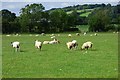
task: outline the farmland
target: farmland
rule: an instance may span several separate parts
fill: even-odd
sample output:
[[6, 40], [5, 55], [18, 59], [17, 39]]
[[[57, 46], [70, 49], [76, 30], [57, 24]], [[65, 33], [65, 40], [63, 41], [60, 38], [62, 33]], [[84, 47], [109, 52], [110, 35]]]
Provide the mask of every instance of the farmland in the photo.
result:
[[[77, 10], [77, 13], [81, 14], [78, 16], [88, 17], [88, 15], [95, 9], [84, 9], [82, 10]], [[70, 14], [74, 11], [68, 11], [67, 14]]]
[[[41, 51], [37, 50], [34, 46], [34, 41], [37, 39], [41, 41], [47, 40], [51, 40], [50, 38], [50, 34], [46, 34], [46, 36], [35, 36], [36, 34], [31, 35], [33, 36], [29, 36], [29, 34], [21, 34], [21, 36], [15, 36], [13, 35], [9, 36], [3, 35], [2, 38], [2, 72], [3, 78], [117, 78], [118, 76], [118, 45], [118, 34], [116, 33], [111, 33], [98, 33], [98, 36], [90, 36], [91, 34], [95, 34], [93, 33], [89, 33], [86, 35], [81, 34], [81, 36], [76, 36], [75, 33], [72, 33], [72, 37], [70, 39], [67, 35], [70, 33], [60, 33], [60, 36], [57, 36], [57, 34], [55, 34], [57, 39], [60, 40], [60, 44], [56, 44], [52, 45], [48, 44], [44, 45], [43, 46]], [[75, 50], [68, 50], [65, 43], [74, 39], [76, 39], [78, 42], [78, 48]], [[80, 49], [81, 45], [86, 41], [92, 41], [93, 43], [93, 48], [87, 51], [81, 51]], [[11, 45], [9, 44], [13, 41], [17, 41], [15, 40], [20, 41], [21, 45], [21, 52], [15, 52]]]

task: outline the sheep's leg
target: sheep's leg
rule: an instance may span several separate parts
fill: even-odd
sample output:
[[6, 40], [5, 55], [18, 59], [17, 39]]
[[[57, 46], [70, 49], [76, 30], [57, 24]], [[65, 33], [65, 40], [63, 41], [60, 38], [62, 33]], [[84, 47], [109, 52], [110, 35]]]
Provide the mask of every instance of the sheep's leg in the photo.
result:
[[72, 46], [70, 46], [70, 49], [72, 49]]
[[41, 50], [41, 46], [39, 46], [40, 51]]
[[18, 50], [18, 48], [15, 48], [16, 53]]

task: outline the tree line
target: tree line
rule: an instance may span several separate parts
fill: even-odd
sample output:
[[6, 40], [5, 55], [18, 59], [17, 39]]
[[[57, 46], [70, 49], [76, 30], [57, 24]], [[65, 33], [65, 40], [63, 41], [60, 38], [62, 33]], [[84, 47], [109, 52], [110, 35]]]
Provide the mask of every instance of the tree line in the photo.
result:
[[[6, 9], [1, 10], [0, 13], [1, 13], [0, 17], [2, 17], [2, 32], [5, 33], [44, 33], [58, 32], [73, 31], [77, 31], [76, 25], [85, 25], [85, 24], [90, 26], [89, 29], [89, 31], [107, 31], [112, 30], [119, 31], [120, 29], [120, 5], [118, 2], [118, 5], [114, 6], [109, 5], [111, 4], [104, 5], [106, 4], [98, 4], [82, 5], [70, 6], [62, 8], [56, 8], [49, 10], [46, 11], [44, 6], [42, 4], [38, 4], [34, 3], [29, 5], [27, 5], [23, 8], [20, 9], [20, 16], [16, 16], [16, 14]], [[77, 10], [81, 10], [82, 9], [94, 9], [88, 17], [81, 17]], [[71, 14], [67, 14], [66, 12], [68, 11], [72, 11]]]

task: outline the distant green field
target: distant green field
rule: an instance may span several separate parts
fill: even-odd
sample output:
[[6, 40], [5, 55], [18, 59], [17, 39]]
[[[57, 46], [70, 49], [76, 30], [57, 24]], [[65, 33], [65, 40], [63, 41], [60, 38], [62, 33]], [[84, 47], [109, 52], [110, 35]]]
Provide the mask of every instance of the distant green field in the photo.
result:
[[92, 12], [87, 12], [80, 15], [81, 16], [89, 17], [87, 16]]
[[[37, 50], [34, 46], [34, 41], [37, 39], [41, 41], [47, 40], [51, 40], [50, 35], [49, 37], [50, 34], [45, 35], [47, 36], [35, 36], [35, 33], [33, 36], [29, 36], [29, 34], [21, 34], [21, 36], [9, 36], [3, 35], [2, 38], [2, 65], [3, 67], [2, 72], [3, 78], [117, 78], [118, 76], [118, 40], [117, 38], [118, 34], [108, 33], [98, 33], [98, 36], [90, 36], [91, 34], [95, 34], [93, 33], [89, 33], [86, 35], [81, 34], [81, 36], [76, 36], [75, 33], [72, 33], [72, 37], [70, 39], [67, 35], [69, 34], [67, 33], [61, 33], [60, 36], [56, 36], [56, 38], [60, 40], [61, 43], [59, 44], [49, 45], [51, 44], [45, 45], [44, 44], [41, 51]], [[79, 45], [77, 49], [78, 50], [68, 50], [65, 43], [74, 39], [75, 39], [77, 40]], [[88, 50], [87, 52], [83, 50], [83, 51], [80, 50], [80, 46], [86, 41], [92, 41], [93, 43], [93, 49]], [[21, 42], [21, 52], [14, 52], [14, 50], [10, 44], [10, 42], [15, 41], [17, 41], [16, 40]]]
[[[80, 16], [83, 16], [88, 17], [88, 16], [92, 11], [93, 10], [95, 9], [86, 9], [84, 10], [77, 10], [78, 13], [86, 11], [85, 13], [80, 14]], [[68, 11], [67, 14], [70, 14], [74, 11]]]
[[76, 26], [81, 32], [87, 32], [89, 28], [89, 25], [80, 25]]

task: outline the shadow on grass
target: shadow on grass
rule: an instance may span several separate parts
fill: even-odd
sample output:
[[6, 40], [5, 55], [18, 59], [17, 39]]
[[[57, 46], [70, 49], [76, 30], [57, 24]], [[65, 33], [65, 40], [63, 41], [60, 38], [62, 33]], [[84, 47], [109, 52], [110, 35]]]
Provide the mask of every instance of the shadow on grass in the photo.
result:
[[23, 53], [28, 51], [25, 50], [20, 50], [20, 52], [22, 52]]
[[99, 51], [96, 49], [90, 49], [90, 51]]

